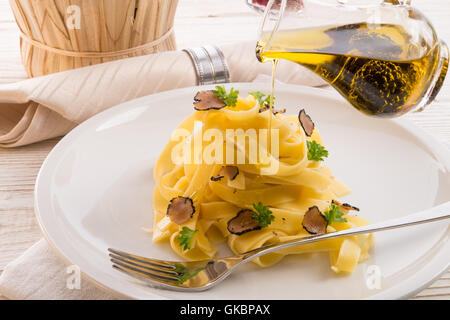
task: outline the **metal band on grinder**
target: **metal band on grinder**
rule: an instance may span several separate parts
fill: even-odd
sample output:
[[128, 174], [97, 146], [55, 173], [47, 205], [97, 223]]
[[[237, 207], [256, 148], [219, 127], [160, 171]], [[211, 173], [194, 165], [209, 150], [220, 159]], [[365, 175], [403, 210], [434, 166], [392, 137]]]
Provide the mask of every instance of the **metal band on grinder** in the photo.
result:
[[230, 72], [224, 56], [220, 48], [212, 45], [208, 45], [203, 47], [184, 49], [190, 56], [196, 70], [198, 82], [198, 85], [204, 85], [230, 82]]

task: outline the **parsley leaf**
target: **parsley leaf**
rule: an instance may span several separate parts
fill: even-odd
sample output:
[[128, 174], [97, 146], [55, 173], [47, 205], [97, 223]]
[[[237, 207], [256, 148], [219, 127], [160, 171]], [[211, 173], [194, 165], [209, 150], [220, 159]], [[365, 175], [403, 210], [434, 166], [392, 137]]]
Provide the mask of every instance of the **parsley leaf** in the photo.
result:
[[307, 141], [308, 154], [307, 152], [307, 154], [308, 160], [317, 161], [324, 161], [323, 157], [328, 157], [328, 151], [321, 145], [314, 141]]
[[271, 223], [275, 218], [272, 213], [270, 209], [266, 206], [263, 205], [262, 202], [258, 202], [258, 204], [253, 204], [253, 208], [257, 211], [253, 213], [253, 218], [258, 222], [260, 227], [266, 227], [271, 224]]
[[[249, 92], [249, 94], [253, 96], [258, 100], [259, 104], [260, 107], [269, 106], [270, 104], [270, 100], [271, 96], [270, 94], [265, 98], [263, 97], [267, 96], [263, 93], [259, 91], [254, 91], [256, 92]], [[273, 97], [273, 100], [275, 100], [275, 97]]]
[[180, 236], [176, 238], [180, 245], [183, 250], [186, 250], [191, 248], [193, 238], [195, 235], [199, 230], [192, 230], [189, 228], [184, 226], [180, 232]]
[[188, 270], [185, 266], [181, 265], [176, 265], [175, 272], [179, 273], [178, 277], [177, 275], [178, 281], [176, 281], [176, 284], [181, 284], [185, 282], [195, 276], [201, 271], [205, 269], [209, 265], [195, 269], [192, 273], [188, 271]]
[[329, 225], [334, 222], [347, 222], [347, 219], [342, 217], [344, 214], [339, 210], [339, 206], [333, 203], [331, 203], [330, 208], [324, 212], [324, 214], [328, 221], [328, 225]]
[[234, 90], [232, 87], [229, 93], [227, 93], [225, 87], [223, 86], [216, 86], [216, 90], [213, 90], [213, 94], [221, 100], [228, 106], [235, 107], [236, 105], [239, 92], [238, 90]]
[[184, 274], [188, 272], [188, 270], [184, 265], [180, 264], [176, 264], [175, 267], [174, 271], [180, 274]]
[[258, 101], [260, 106], [262, 106], [264, 102], [263, 96], [264, 98], [265, 94], [259, 91], [254, 91], [256, 92], [249, 92], [249, 94], [255, 97]]

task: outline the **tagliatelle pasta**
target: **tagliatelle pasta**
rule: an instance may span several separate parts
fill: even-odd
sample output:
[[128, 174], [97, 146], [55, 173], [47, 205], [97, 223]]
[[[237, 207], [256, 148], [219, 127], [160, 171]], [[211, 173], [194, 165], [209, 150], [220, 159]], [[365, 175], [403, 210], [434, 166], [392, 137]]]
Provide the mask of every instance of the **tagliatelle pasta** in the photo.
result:
[[[329, 208], [332, 201], [349, 193], [349, 189], [334, 178], [329, 168], [318, 161], [308, 160], [307, 140], [323, 144], [318, 130], [314, 129], [310, 137], [306, 136], [296, 115], [273, 114], [269, 111], [260, 112], [260, 107], [253, 95], [245, 99], [238, 98], [235, 108], [228, 106], [219, 110], [195, 111], [178, 126], [157, 161], [154, 171], [156, 186], [154, 192], [154, 215], [153, 242], [168, 242], [176, 253], [189, 260], [201, 260], [213, 258], [217, 252], [217, 244], [225, 241], [234, 253], [242, 253], [272, 243], [310, 236], [302, 225], [304, 214], [311, 206], [317, 206], [322, 213]], [[366, 259], [374, 239], [370, 234], [323, 241], [284, 250], [257, 258], [254, 262], [263, 267], [271, 266], [287, 255], [315, 252], [329, 253], [331, 268], [336, 272], [352, 272], [357, 264]], [[227, 223], [243, 209], [254, 210], [253, 204], [260, 202], [268, 207], [275, 218], [269, 225], [238, 235], [230, 233]], [[170, 202], [177, 197], [192, 200], [193, 212], [182, 224], [174, 223], [167, 215]], [[346, 222], [334, 222], [327, 226], [327, 232], [331, 232], [369, 224], [365, 219], [345, 213]], [[195, 231], [190, 248], [183, 248], [177, 240], [184, 226]], [[237, 167], [231, 174], [223, 170], [227, 166]], [[268, 127], [268, 117], [272, 117], [270, 131]]]

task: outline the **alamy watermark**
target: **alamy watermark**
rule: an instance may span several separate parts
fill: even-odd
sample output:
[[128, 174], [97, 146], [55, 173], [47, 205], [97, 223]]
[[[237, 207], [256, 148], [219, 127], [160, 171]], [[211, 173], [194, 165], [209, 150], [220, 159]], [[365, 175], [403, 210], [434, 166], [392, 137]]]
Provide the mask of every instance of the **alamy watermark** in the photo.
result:
[[66, 268], [66, 273], [69, 275], [66, 280], [66, 288], [70, 290], [72, 290], [77, 289], [77, 290], [81, 289], [81, 271], [78, 265], [71, 265]]
[[376, 265], [369, 265], [365, 270], [365, 283], [368, 289], [373, 290], [377, 290], [381, 289], [382, 272], [380, 267]]
[[66, 12], [68, 16], [66, 20], [66, 25], [67, 29], [72, 30], [78, 29], [77, 30], [81, 29], [81, 9], [79, 6], [75, 5], [71, 5], [67, 7]]
[[215, 128], [203, 129], [203, 123], [195, 120], [193, 132], [183, 128], [178, 128], [171, 134], [171, 142], [179, 142], [172, 147], [171, 155], [171, 159], [174, 164], [224, 164], [228, 165], [237, 164], [257, 164], [261, 166], [260, 170], [262, 174], [277, 174], [279, 167], [279, 129], [274, 128], [269, 131], [268, 129], [259, 129], [257, 130], [252, 128], [245, 130], [241, 128], [231, 129], [226, 129], [225, 133], [221, 130]]
[[[171, 150], [171, 159], [173, 163], [178, 165], [189, 164], [224, 164], [228, 165], [237, 164], [256, 164], [260, 165], [260, 174], [277, 174], [279, 167], [279, 129], [273, 127], [270, 131], [267, 129], [255, 129], [251, 128], [246, 130], [239, 128], [222, 130], [215, 128], [204, 129], [204, 124], [200, 121], [195, 121], [193, 131], [183, 128], [177, 128], [172, 134], [170, 140], [176, 143]], [[382, 274], [380, 267], [376, 265], [368, 265], [364, 271], [364, 279], [366, 287], [370, 290], [381, 290]]]

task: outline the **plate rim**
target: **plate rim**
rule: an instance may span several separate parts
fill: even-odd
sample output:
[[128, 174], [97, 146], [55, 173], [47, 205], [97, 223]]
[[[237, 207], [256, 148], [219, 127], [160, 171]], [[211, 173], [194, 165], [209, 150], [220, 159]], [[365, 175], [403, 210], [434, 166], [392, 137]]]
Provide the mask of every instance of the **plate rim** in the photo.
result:
[[[202, 86], [193, 86], [164, 91], [136, 98], [113, 106], [89, 118], [81, 123], [64, 136], [53, 148], [46, 157], [40, 168], [36, 179], [34, 191], [34, 207], [35, 217], [45, 239], [55, 253], [66, 265], [70, 265], [74, 264], [58, 247], [52, 238], [43, 221], [42, 214], [39, 208], [39, 192], [41, 188], [41, 182], [42, 178], [46, 172], [49, 163], [53, 158], [57, 158], [59, 152], [63, 150], [66, 145], [92, 123], [102, 118], [107, 117], [138, 104], [140, 100], [148, 99], [151, 96], [161, 98], [166, 96], [177, 95], [196, 90], [207, 90], [212, 88], [216, 85], [206, 85]], [[438, 251], [434, 256], [432, 260], [406, 280], [385, 290], [365, 298], [366, 299], [406, 299], [415, 295], [427, 287], [449, 269], [450, 265], [450, 258], [445, 266], [438, 267], [433, 260], [441, 256], [446, 246], [450, 249], [448, 240]], [[405, 117], [392, 119], [384, 119], [381, 121], [390, 121], [395, 123], [422, 141], [426, 140], [429, 147], [435, 150], [439, 150], [438, 154], [447, 153], [445, 159], [450, 169], [450, 149], [440, 140], [428, 133]], [[345, 101], [337, 92], [321, 88], [298, 85], [286, 84], [277, 84], [277, 90], [287, 91], [336, 100]], [[81, 271], [81, 276], [102, 289], [116, 297], [128, 299], [143, 299], [139, 295], [117, 291], [106, 284], [102, 283], [86, 272]], [[235, 86], [239, 89], [247, 90], [253, 90], [255, 86], [268, 86], [264, 83], [232, 82], [230, 83], [222, 84], [226, 87]], [[160, 300], [169, 299], [155, 293], [148, 291], [148, 296], [156, 300]], [[432, 277], [426, 277], [422, 274], [429, 269], [433, 271]], [[419, 278], [421, 284], [417, 285], [411, 284], [412, 278]], [[447, 239], [450, 232], [450, 223], [446, 231]]]

